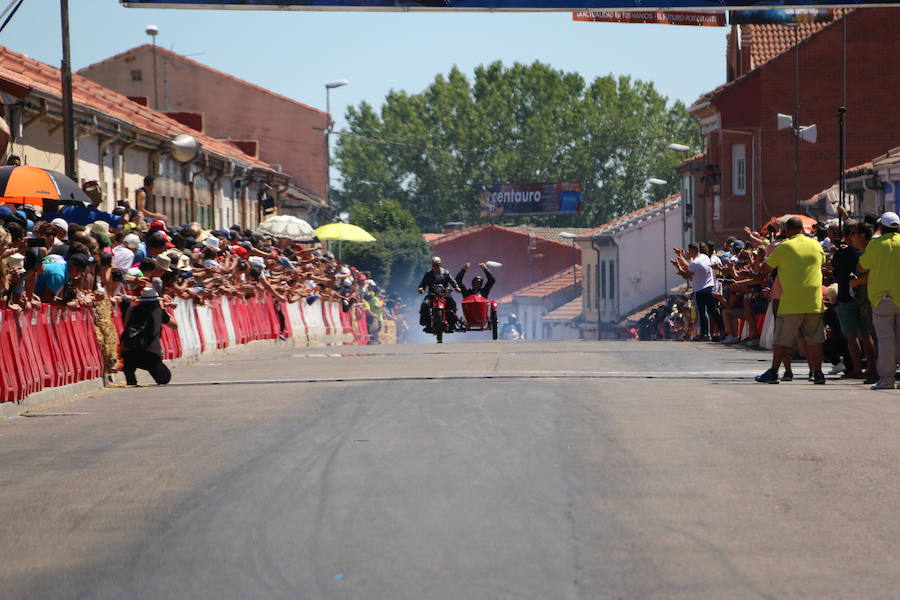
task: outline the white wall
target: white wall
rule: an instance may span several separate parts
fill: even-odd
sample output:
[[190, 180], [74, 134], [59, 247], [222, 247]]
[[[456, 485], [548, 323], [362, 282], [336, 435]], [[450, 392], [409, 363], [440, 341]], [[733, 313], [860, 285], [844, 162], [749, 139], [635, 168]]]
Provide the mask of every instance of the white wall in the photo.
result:
[[[668, 262], [672, 257], [672, 248], [682, 244], [682, 213], [680, 205], [668, 207], [665, 217], [665, 236], [662, 214], [658, 214], [633, 226], [612, 235], [617, 245], [599, 246], [599, 262], [595, 251], [588, 242], [582, 243], [582, 264], [593, 272], [590, 277], [591, 291], [583, 294], [586, 321], [616, 322], [637, 308], [659, 297], [683, 281]], [[611, 289], [611, 269], [615, 275]]]

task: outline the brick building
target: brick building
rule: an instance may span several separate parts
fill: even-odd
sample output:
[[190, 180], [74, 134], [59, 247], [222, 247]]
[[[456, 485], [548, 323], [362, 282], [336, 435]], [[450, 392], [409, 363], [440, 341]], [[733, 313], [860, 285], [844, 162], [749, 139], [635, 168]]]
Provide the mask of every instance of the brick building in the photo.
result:
[[324, 130], [327, 124], [326, 113], [160, 47], [156, 47], [157, 79], [154, 83], [153, 46], [143, 44], [80, 70], [79, 74], [115, 91], [157, 108], [215, 138], [227, 140], [247, 154], [279, 168], [290, 177], [293, 189], [280, 190], [285, 196], [305, 205], [305, 212], [312, 214], [319, 210], [327, 210], [322, 200], [326, 197], [326, 154]]
[[[727, 83], [699, 98], [689, 110], [699, 119], [707, 153], [689, 159], [680, 166], [685, 211], [684, 229], [698, 239], [720, 239], [740, 233], [744, 225], [760, 226], [773, 216], [796, 211], [795, 182], [799, 179], [799, 199], [804, 200], [831, 184], [839, 173], [837, 108], [842, 105], [842, 31], [846, 30], [846, 165], [860, 164], [896, 146], [896, 132], [900, 130], [900, 112], [896, 92], [900, 84], [900, 71], [894, 63], [900, 54], [900, 36], [896, 35], [900, 8], [864, 8], [840, 12], [837, 19], [827, 24], [732, 26], [727, 45]], [[795, 179], [795, 137], [791, 129], [777, 129], [776, 114], [794, 114], [797, 88], [799, 92], [799, 126], [817, 125], [818, 139], [815, 144], [799, 141], [799, 177]]]
[[558, 235], [564, 231], [580, 235], [589, 230], [576, 228], [566, 229], [531, 227], [508, 227], [496, 225], [483, 225], [476, 227], [447, 233], [443, 235], [425, 234], [434, 254], [441, 257], [444, 265], [455, 275], [465, 262], [470, 262], [473, 266], [468, 275], [473, 276], [478, 272], [477, 263], [490, 260], [500, 262], [503, 266], [494, 270], [497, 281], [491, 296], [498, 298], [515, 292], [581, 262], [581, 252], [570, 242]]

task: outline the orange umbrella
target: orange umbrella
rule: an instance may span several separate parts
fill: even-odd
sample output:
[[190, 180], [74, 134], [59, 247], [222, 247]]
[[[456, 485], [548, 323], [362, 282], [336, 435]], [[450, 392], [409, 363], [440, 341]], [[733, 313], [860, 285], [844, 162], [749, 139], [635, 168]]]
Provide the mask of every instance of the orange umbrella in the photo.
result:
[[780, 231], [780, 225], [783, 220], [792, 217], [797, 217], [802, 221], [804, 230], [807, 233], [812, 233], [817, 222], [814, 218], [804, 215], [790, 214], [786, 214], [780, 217], [773, 217], [759, 230], [764, 234], [770, 225], [775, 226], [776, 231]]
[[0, 203], [25, 204], [42, 207], [44, 200], [53, 200], [65, 203], [90, 203], [90, 200], [77, 184], [64, 174], [27, 165], [25, 166], [6, 166], [0, 167]]

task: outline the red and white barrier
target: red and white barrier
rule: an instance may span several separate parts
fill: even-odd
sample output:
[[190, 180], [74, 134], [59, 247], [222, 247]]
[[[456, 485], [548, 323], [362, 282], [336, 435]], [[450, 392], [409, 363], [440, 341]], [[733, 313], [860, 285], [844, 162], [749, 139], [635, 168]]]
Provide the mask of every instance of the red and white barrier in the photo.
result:
[[[161, 341], [164, 360], [195, 359], [202, 354], [237, 346], [256, 340], [273, 340], [282, 335], [300, 345], [368, 344], [364, 310], [356, 306], [346, 313], [342, 311], [340, 303], [321, 301], [280, 304], [285, 326], [282, 330], [273, 297], [262, 295], [254, 298], [221, 298], [203, 307], [185, 299], [177, 299], [171, 313], [179, 324], [177, 331], [163, 326]], [[103, 358], [95, 335], [93, 317], [89, 310], [74, 310], [44, 305], [40, 309], [23, 313], [0, 309], [0, 402], [17, 402], [39, 390], [100, 378], [103, 374]], [[121, 335], [124, 316], [118, 306], [112, 308], [112, 321], [117, 334]]]

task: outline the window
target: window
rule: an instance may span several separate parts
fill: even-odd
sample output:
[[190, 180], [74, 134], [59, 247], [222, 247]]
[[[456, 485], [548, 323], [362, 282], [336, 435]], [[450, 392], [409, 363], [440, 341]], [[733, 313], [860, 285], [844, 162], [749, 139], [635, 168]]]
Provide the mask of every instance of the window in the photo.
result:
[[610, 260], [609, 263], [609, 298], [612, 299], [615, 297], [615, 261]]
[[746, 169], [745, 144], [732, 144], [732, 193], [735, 195], [746, 195]]
[[140, 70], [132, 70], [131, 73], [131, 80], [134, 82], [141, 82], [142, 80], [142, 71]]
[[607, 298], [607, 274], [606, 276], [607, 268], [607, 261], [601, 261], [601, 274], [600, 278], [601, 286], [600, 294], [603, 299]]

